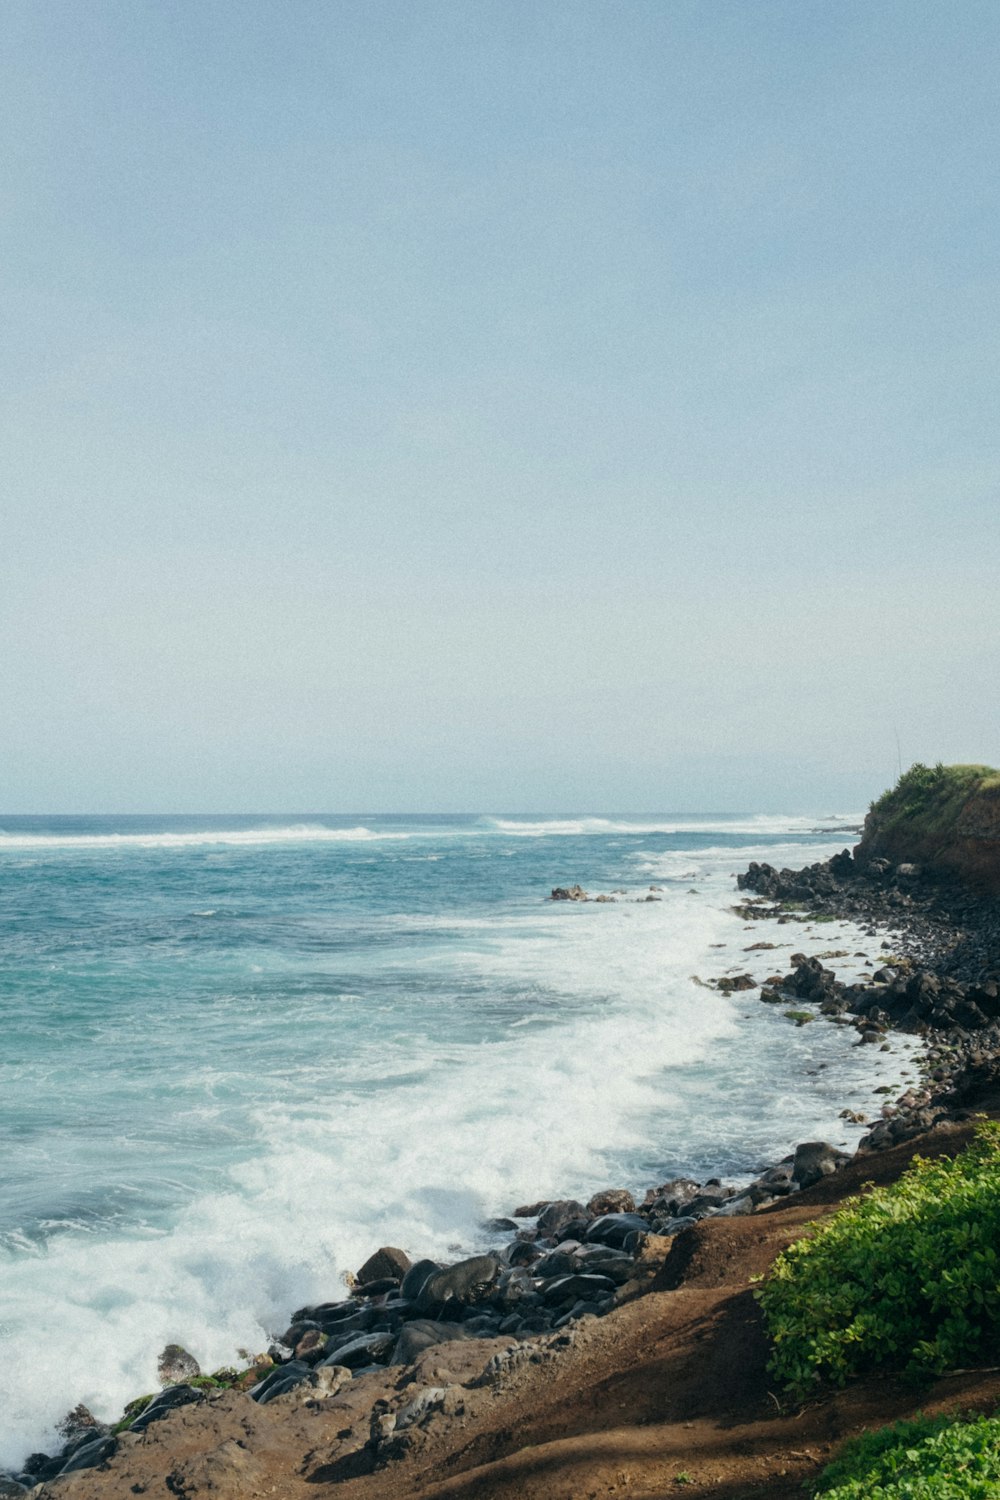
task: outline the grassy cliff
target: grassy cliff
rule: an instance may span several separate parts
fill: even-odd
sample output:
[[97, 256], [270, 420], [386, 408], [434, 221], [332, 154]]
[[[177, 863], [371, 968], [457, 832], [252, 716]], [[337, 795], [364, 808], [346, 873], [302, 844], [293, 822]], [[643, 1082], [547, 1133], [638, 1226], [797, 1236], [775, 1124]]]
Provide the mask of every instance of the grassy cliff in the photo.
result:
[[984, 765], [927, 766], [917, 763], [903, 774], [896, 785], [872, 804], [856, 856], [862, 863], [880, 856], [898, 862], [915, 862], [939, 874], [954, 874], [974, 885], [1000, 890], [1000, 771]]

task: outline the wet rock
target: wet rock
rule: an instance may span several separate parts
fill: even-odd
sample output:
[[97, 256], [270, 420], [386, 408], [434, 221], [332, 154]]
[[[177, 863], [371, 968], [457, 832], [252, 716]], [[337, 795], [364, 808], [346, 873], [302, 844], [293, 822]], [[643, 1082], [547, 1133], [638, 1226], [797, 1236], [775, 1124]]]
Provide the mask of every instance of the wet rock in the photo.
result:
[[535, 1218], [546, 1208], [547, 1208], [552, 1200], [539, 1200], [538, 1202], [520, 1206], [514, 1210], [514, 1218]]
[[39, 1452], [31, 1454], [25, 1461], [21, 1478], [22, 1482], [30, 1481], [29, 1487], [53, 1477], [58, 1473], [65, 1459], [65, 1455], [61, 1454], [55, 1457]]
[[429, 1259], [422, 1259], [415, 1263], [404, 1276], [400, 1286], [400, 1293], [404, 1298], [415, 1300], [429, 1278], [443, 1269], [440, 1263]]
[[594, 1273], [588, 1272], [557, 1278], [546, 1286], [542, 1295], [546, 1305], [551, 1306], [579, 1300], [595, 1301], [604, 1296], [614, 1294], [618, 1285], [610, 1278]]
[[161, 1385], [181, 1384], [201, 1375], [199, 1362], [186, 1350], [178, 1344], [168, 1342], [159, 1356], [157, 1364], [157, 1372]]
[[95, 1437], [76, 1447], [71, 1456], [59, 1470], [59, 1477], [84, 1469], [96, 1467], [103, 1463], [117, 1451], [118, 1439], [115, 1435], [106, 1434]]
[[586, 1206], [586, 1215], [591, 1218], [611, 1213], [635, 1213], [636, 1205], [632, 1194], [626, 1190], [610, 1188], [594, 1194]]
[[556, 887], [551, 892], [551, 901], [572, 901], [581, 902], [589, 899], [585, 890], [577, 884], [570, 887]]
[[534, 1243], [519, 1240], [508, 1247], [505, 1253], [508, 1263], [513, 1266], [527, 1266], [538, 1260], [544, 1254]]
[[131, 1425], [131, 1431], [140, 1432], [153, 1423], [164, 1418], [173, 1410], [181, 1406], [203, 1402], [206, 1398], [204, 1392], [186, 1383], [168, 1386], [153, 1398]]
[[641, 1237], [649, 1232], [649, 1222], [638, 1214], [622, 1213], [606, 1215], [592, 1222], [587, 1228], [586, 1237], [588, 1242], [597, 1242], [617, 1248], [628, 1248], [626, 1243], [630, 1235], [637, 1234]]
[[659, 1213], [675, 1214], [696, 1195], [701, 1185], [691, 1179], [683, 1178], [675, 1178], [647, 1191], [644, 1201], [644, 1208], [650, 1208]]
[[799, 1185], [793, 1175], [794, 1157], [789, 1157], [782, 1162], [767, 1170], [758, 1177], [755, 1184], [771, 1195], [780, 1196], [790, 1193]]
[[400, 1279], [396, 1277], [386, 1277], [363, 1284], [356, 1284], [351, 1291], [352, 1298], [360, 1300], [382, 1297], [389, 1293], [396, 1291], [400, 1285]]
[[716, 1212], [718, 1217], [741, 1216], [754, 1213], [757, 1201], [752, 1193], [744, 1193], [727, 1201], [717, 1208]]
[[575, 1273], [579, 1266], [579, 1261], [576, 1253], [580, 1247], [578, 1242], [571, 1241], [560, 1244], [532, 1266], [530, 1275], [537, 1278], [551, 1278]]
[[438, 1344], [460, 1340], [468, 1340], [475, 1337], [474, 1333], [460, 1323], [425, 1319], [417, 1319], [407, 1323], [401, 1331], [390, 1356], [389, 1364], [402, 1365], [413, 1363], [423, 1351]]
[[623, 1254], [619, 1259], [607, 1260], [602, 1258], [586, 1259], [581, 1262], [581, 1271], [591, 1274], [599, 1275], [611, 1280], [619, 1287], [631, 1278], [634, 1273], [635, 1262], [631, 1256]]
[[355, 1370], [372, 1363], [377, 1363], [387, 1358], [396, 1341], [396, 1333], [392, 1330], [384, 1329], [349, 1337], [345, 1342], [332, 1344], [331, 1352], [320, 1364], [336, 1364]]
[[57, 1425], [56, 1429], [67, 1446], [105, 1434], [110, 1430], [108, 1425], [98, 1420], [84, 1404], [77, 1404]]
[[586, 1207], [577, 1200], [556, 1200], [545, 1205], [538, 1216], [536, 1227], [540, 1236], [551, 1237], [562, 1232], [570, 1222], [589, 1217]]
[[850, 1156], [828, 1143], [822, 1142], [808, 1142], [798, 1145], [794, 1154], [792, 1169], [792, 1177], [801, 1189], [808, 1188], [850, 1161]]
[[418, 1309], [426, 1313], [453, 1303], [463, 1306], [481, 1302], [494, 1290], [500, 1278], [502, 1266], [494, 1255], [483, 1255], [470, 1258], [431, 1275], [422, 1285], [415, 1299]]
[[248, 1394], [256, 1403], [265, 1404], [276, 1395], [280, 1394], [297, 1384], [310, 1379], [311, 1372], [310, 1367], [305, 1361], [293, 1360], [276, 1366], [267, 1373], [264, 1378], [249, 1390]]
[[390, 1246], [385, 1246], [378, 1249], [363, 1265], [356, 1274], [356, 1282], [359, 1288], [375, 1282], [391, 1279], [398, 1284], [412, 1267], [412, 1262], [404, 1250]]
[[784, 991], [800, 999], [807, 1000], [817, 1004], [834, 996], [839, 988], [833, 971], [825, 968], [818, 959], [799, 955], [793, 955], [792, 962], [794, 966], [793, 972], [785, 977], [781, 986]]
[[294, 1347], [294, 1359], [310, 1364], [317, 1363], [327, 1352], [330, 1336], [318, 1329], [311, 1329], [306, 1332]]
[[524, 1268], [514, 1268], [501, 1276], [493, 1299], [497, 1308], [505, 1313], [517, 1309], [523, 1310], [523, 1305], [536, 1297], [534, 1277], [534, 1269], [531, 1274]]
[[712, 1214], [735, 1195], [734, 1189], [717, 1184], [706, 1183], [695, 1196], [684, 1205], [685, 1214], [698, 1218]]

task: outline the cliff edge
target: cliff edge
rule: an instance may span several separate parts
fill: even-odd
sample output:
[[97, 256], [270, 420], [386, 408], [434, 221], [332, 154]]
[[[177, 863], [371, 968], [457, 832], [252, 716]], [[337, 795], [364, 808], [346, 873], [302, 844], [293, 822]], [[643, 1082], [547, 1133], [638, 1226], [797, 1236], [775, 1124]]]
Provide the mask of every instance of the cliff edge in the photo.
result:
[[904, 773], [895, 786], [873, 803], [864, 823], [862, 840], [855, 850], [855, 860], [863, 866], [878, 858], [898, 863], [919, 864], [927, 874], [941, 878], [954, 877], [980, 890], [1000, 895], [1000, 771], [984, 765], [927, 766], [917, 763]]

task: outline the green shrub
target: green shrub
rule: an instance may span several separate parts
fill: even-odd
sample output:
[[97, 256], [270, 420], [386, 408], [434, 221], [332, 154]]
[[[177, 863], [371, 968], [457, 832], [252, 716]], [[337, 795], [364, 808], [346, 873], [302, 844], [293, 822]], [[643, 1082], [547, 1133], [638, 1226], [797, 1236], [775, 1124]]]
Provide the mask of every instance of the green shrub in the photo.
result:
[[852, 1376], [881, 1367], [902, 1370], [918, 1379], [975, 1361], [988, 1350], [992, 1359], [1000, 1327], [1000, 1123], [985, 1122], [968, 1148], [953, 1160], [919, 1160], [894, 1184], [853, 1199], [778, 1257], [767, 1282], [757, 1293], [775, 1346], [769, 1370], [799, 1397], [824, 1380], [842, 1384]]
[[867, 1434], [846, 1445], [836, 1461], [823, 1471], [816, 1492], [827, 1500], [989, 1500], [1000, 1494], [1000, 1421], [992, 1417], [956, 1421], [948, 1418], [926, 1419], [919, 1416], [915, 1421], [902, 1423]]

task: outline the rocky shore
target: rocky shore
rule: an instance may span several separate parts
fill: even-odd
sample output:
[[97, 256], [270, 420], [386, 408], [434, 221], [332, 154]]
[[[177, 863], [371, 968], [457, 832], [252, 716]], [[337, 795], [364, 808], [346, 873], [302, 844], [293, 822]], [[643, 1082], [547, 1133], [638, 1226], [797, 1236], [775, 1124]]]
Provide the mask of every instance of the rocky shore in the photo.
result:
[[[460, 1423], [476, 1392], [497, 1388], [517, 1369], [555, 1361], [588, 1326], [636, 1301], [673, 1245], [686, 1245], [702, 1220], [754, 1218], [856, 1164], [856, 1157], [826, 1142], [809, 1141], [743, 1186], [678, 1177], [652, 1186], [639, 1203], [624, 1189], [610, 1188], [584, 1203], [571, 1199], [523, 1204], [486, 1227], [497, 1248], [451, 1265], [411, 1258], [401, 1249], [383, 1246], [359, 1268], [348, 1296], [295, 1310], [272, 1346], [244, 1369], [203, 1374], [183, 1349], [163, 1351], [160, 1393], [136, 1399], [112, 1428], [80, 1407], [67, 1417], [59, 1452], [32, 1455], [19, 1472], [0, 1477], [0, 1498], [33, 1492], [40, 1498], [140, 1492], [145, 1482], [132, 1479], [135, 1454], [152, 1432], [160, 1449], [181, 1413], [263, 1409], [346, 1414], [321, 1468], [326, 1480], [346, 1480], [403, 1460], [445, 1422]], [[848, 917], [881, 943], [869, 979], [838, 980], [833, 956], [793, 953], [787, 970], [759, 979], [746, 972], [715, 981], [720, 991], [753, 990], [761, 1003], [786, 1005], [790, 1019], [855, 1027], [859, 1045], [883, 1046], [894, 1029], [923, 1038], [925, 1064], [923, 1081], [886, 1106], [861, 1139], [855, 1155], [863, 1160], [969, 1118], [970, 1106], [1000, 1087], [1000, 922], [994, 901], [905, 862], [859, 858], [847, 851], [798, 872], [753, 863], [738, 879], [738, 913], [748, 923], [789, 925]], [[238, 1439], [218, 1458], [212, 1482], [163, 1481], [176, 1496], [202, 1489], [252, 1491]], [[579, 886], [553, 890], [555, 900], [588, 899]], [[773, 946], [762, 940], [748, 950], [764, 955]]]

